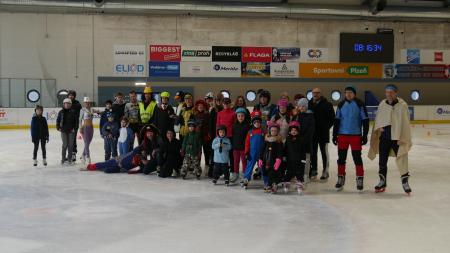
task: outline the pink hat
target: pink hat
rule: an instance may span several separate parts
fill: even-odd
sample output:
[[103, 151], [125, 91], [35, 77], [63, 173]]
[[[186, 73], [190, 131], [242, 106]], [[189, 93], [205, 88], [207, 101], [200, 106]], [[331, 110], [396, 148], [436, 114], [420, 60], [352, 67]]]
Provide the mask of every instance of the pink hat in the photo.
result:
[[273, 127], [280, 128], [280, 126], [275, 122], [271, 121], [267, 121], [267, 125], [268, 129], [272, 128]]
[[284, 98], [280, 99], [278, 102], [278, 106], [288, 107], [288, 100]]
[[297, 128], [297, 131], [300, 127], [300, 123], [299, 122], [294, 120], [295, 121], [291, 121], [289, 124], [289, 128]]

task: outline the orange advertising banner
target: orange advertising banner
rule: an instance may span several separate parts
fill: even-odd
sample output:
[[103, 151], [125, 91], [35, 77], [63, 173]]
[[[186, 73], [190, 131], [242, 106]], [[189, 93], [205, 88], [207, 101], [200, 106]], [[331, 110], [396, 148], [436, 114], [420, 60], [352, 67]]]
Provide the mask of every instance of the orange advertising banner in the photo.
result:
[[369, 78], [378, 79], [382, 78], [382, 73], [383, 69], [382, 64], [376, 64], [370, 63], [367, 64], [361, 63], [301, 63], [299, 65], [299, 74], [300, 78]]

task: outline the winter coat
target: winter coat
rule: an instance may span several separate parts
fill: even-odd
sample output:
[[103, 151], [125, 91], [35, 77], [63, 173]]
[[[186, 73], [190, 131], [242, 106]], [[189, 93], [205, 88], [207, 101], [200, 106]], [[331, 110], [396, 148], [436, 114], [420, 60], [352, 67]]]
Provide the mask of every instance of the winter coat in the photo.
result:
[[79, 118], [79, 111], [77, 115], [77, 113], [74, 109], [70, 108], [71, 109], [64, 109], [63, 107], [63, 109], [59, 111], [57, 118], [56, 124], [57, 130], [63, 132], [67, 133], [74, 132], [77, 128], [78, 130]]
[[312, 145], [313, 138], [315, 130], [315, 119], [313, 113], [309, 110], [306, 112], [300, 113], [295, 116], [294, 119], [298, 121], [300, 125], [300, 130], [299, 135], [302, 140], [304, 144], [305, 152], [307, 153], [311, 153]]
[[240, 124], [237, 120], [233, 125], [233, 129], [232, 144], [233, 150], [245, 150], [245, 142], [247, 134], [251, 128], [249, 124], [245, 120], [241, 123]]
[[[119, 129], [119, 137], [118, 141], [121, 143], [124, 143], [129, 146], [131, 142], [134, 138], [134, 134], [131, 128], [127, 127], [123, 128], [123, 127]], [[126, 133], [126, 139], [123, 141], [119, 139], [123, 137], [121, 136], [123, 129]]]
[[103, 138], [114, 139], [116, 139], [117, 140], [120, 134], [119, 128], [117, 123], [115, 122], [110, 122], [108, 121], [103, 125], [101, 133]]
[[305, 149], [304, 145], [303, 140], [298, 134], [295, 138], [293, 136], [289, 135], [286, 140], [285, 145], [284, 151], [284, 155], [287, 159], [288, 164], [289, 163], [300, 163], [303, 158], [304, 160], [305, 153]]
[[47, 120], [45, 117], [36, 115], [32, 117], [31, 126], [30, 125], [32, 141], [34, 143], [41, 141], [39, 140], [48, 140], [49, 138], [49, 132], [48, 127]]
[[114, 122], [118, 123], [119, 125], [121, 119], [124, 115], [125, 111], [125, 103], [120, 104], [116, 103], [115, 102], [112, 106], [112, 111], [114, 115]]
[[188, 133], [188, 121], [193, 118], [193, 107], [188, 107], [185, 105], [184, 105], [180, 112], [179, 118], [178, 119], [178, 123], [180, 126], [180, 135], [182, 136], [186, 136]]
[[322, 97], [317, 103], [312, 100], [309, 101], [309, 109], [314, 113], [315, 123], [315, 131], [314, 138], [318, 140], [321, 143], [329, 143], [330, 137], [330, 130], [333, 125], [335, 117], [335, 114], [333, 106], [326, 98]]
[[227, 133], [227, 137], [231, 137], [233, 134], [232, 128], [233, 124], [236, 119], [236, 113], [230, 108], [226, 109], [225, 109], [219, 112], [217, 116], [216, 127], [220, 125], [224, 125], [226, 127]]
[[282, 137], [280, 136], [270, 136], [266, 135], [264, 143], [261, 149], [260, 156], [260, 158], [263, 162], [263, 169], [268, 170], [274, 169], [273, 168], [275, 164], [277, 158], [281, 160], [283, 157], [283, 148]]
[[278, 113], [272, 117], [271, 120], [273, 122], [277, 123], [280, 127], [280, 135], [284, 138], [282, 139], [286, 139], [288, 135], [289, 129], [290, 117], [288, 113], [284, 114], [286, 115], [280, 115], [282, 114]]
[[199, 132], [188, 132], [186, 136], [183, 138], [182, 149], [186, 155], [187, 154], [194, 156], [198, 156], [201, 154], [202, 140]]
[[196, 124], [196, 131], [199, 132], [202, 137], [204, 142], [211, 140], [211, 136], [209, 134], [209, 113], [206, 111], [201, 112], [197, 111], [194, 112], [194, 117]]
[[165, 136], [167, 130], [173, 130], [174, 128], [174, 119], [175, 113], [173, 108], [169, 105], [168, 105], [166, 109], [162, 109], [161, 107], [155, 108], [155, 110], [152, 119], [153, 124], [159, 129], [161, 136]]
[[217, 114], [223, 109], [221, 108], [216, 108], [212, 107], [214, 108], [210, 108], [209, 113], [209, 120], [208, 129], [209, 135], [212, 139], [213, 138], [215, 137], [217, 132], [216, 130], [217, 124], [216, 126], [217, 120]]
[[177, 139], [176, 138], [171, 141], [167, 139], [163, 139], [160, 144], [159, 155], [159, 162], [160, 166], [162, 166], [167, 163], [173, 163], [171, 164], [181, 165], [181, 153], [180, 155], [181, 147], [181, 142]]
[[262, 120], [264, 126], [268, 120], [269, 121], [277, 112], [277, 105], [273, 104], [264, 105], [258, 104], [256, 105], [255, 105], [253, 110], [256, 110], [261, 111], [262, 115]]
[[226, 137], [223, 138], [217, 137], [213, 140], [212, 147], [213, 151], [214, 149], [214, 162], [217, 163], [224, 163], [226, 164], [230, 162], [230, 158], [229, 153], [232, 147], [230, 139]]
[[100, 128], [100, 134], [103, 136], [102, 130], [105, 123], [108, 122], [108, 118], [110, 114], [111, 116], [112, 110], [113, 109], [104, 109], [106, 110], [101, 113], [99, 128]]

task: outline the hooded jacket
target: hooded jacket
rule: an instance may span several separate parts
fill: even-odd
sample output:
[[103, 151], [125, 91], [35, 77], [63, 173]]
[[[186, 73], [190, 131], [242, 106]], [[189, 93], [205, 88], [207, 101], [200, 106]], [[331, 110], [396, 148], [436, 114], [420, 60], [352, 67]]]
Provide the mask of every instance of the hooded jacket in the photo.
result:
[[330, 130], [334, 123], [335, 115], [334, 109], [332, 104], [325, 98], [321, 97], [319, 101], [315, 102], [310, 99], [308, 108], [314, 113], [315, 123], [315, 129], [314, 138], [318, 140], [319, 142], [324, 143], [329, 143], [330, 137]]

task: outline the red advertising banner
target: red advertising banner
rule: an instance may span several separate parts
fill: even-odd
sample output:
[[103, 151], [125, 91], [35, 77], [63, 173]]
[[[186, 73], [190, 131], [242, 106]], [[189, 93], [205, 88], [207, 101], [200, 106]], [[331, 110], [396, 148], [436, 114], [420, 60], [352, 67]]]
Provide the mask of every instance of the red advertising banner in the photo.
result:
[[179, 45], [150, 45], [150, 61], [155, 62], [180, 62], [181, 60], [181, 46]]
[[270, 63], [272, 60], [272, 48], [270, 47], [242, 47], [242, 61], [243, 63], [252, 62], [261, 62]]

